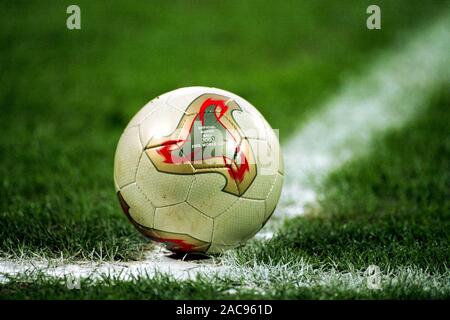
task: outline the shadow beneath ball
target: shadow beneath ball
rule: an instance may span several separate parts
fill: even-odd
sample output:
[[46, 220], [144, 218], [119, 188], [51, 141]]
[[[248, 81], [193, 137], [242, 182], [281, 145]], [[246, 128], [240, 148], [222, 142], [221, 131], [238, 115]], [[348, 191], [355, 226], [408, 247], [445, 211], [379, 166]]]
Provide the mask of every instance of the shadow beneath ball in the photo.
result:
[[169, 255], [167, 257], [175, 260], [188, 261], [193, 261], [206, 260], [211, 259], [211, 256], [205, 255], [207, 254], [197, 253], [173, 253]]

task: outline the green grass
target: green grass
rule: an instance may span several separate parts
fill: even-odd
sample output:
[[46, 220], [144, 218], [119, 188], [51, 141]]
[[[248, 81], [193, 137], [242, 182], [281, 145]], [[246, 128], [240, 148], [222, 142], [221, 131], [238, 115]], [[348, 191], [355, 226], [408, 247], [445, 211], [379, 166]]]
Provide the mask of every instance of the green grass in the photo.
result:
[[341, 271], [366, 268], [370, 265], [376, 265], [385, 270], [412, 266], [436, 274], [447, 273], [447, 282], [450, 257], [450, 171], [448, 159], [450, 158], [450, 138], [448, 134], [448, 123], [450, 123], [450, 96], [448, 87], [444, 87], [432, 98], [431, 106], [406, 128], [392, 132], [375, 140], [372, 146], [373, 152], [363, 158], [355, 159], [329, 177], [322, 191], [326, 198], [320, 202], [320, 209], [305, 216], [289, 220], [276, 237], [267, 242], [257, 242], [236, 252], [238, 261], [243, 264], [253, 259], [262, 263], [272, 263], [285, 264], [306, 259], [313, 266], [334, 268]]
[[[106, 277], [103, 282], [95, 282], [91, 279], [82, 280], [80, 290], [68, 290], [64, 279], [50, 279], [41, 274], [13, 278], [0, 289], [0, 298], [82, 298], [105, 299], [113, 298], [154, 299], [255, 299], [259, 298], [348, 299], [450, 299], [449, 249], [450, 241], [450, 173], [448, 160], [450, 156], [450, 139], [448, 133], [450, 118], [450, 91], [445, 86], [435, 94], [429, 104], [419, 116], [404, 128], [391, 131], [373, 142], [371, 154], [352, 161], [330, 176], [322, 190], [326, 196], [319, 211], [290, 220], [273, 239], [264, 242], [256, 241], [225, 256], [224, 260], [237, 269], [233, 276], [215, 275], [200, 276], [195, 280], [181, 281], [162, 275], [151, 278], [141, 277], [126, 281]], [[368, 289], [364, 272], [369, 265], [377, 265], [381, 271], [381, 289]]]
[[[408, 270], [400, 272], [391, 280], [384, 281], [382, 290], [367, 289], [365, 282], [355, 283], [343, 279], [342, 275], [337, 274], [331, 277], [330, 281], [323, 283], [322, 273], [304, 273], [303, 277], [313, 278], [311, 286], [300, 286], [295, 282], [287, 282], [285, 276], [271, 278], [270, 286], [243, 286], [240, 280], [216, 279], [201, 277], [190, 280], [180, 281], [165, 275], [159, 275], [151, 278], [145, 277], [137, 277], [129, 281], [121, 281], [115, 278], [107, 277], [102, 278], [101, 282], [90, 279], [82, 279], [80, 283], [80, 289], [69, 289], [67, 285], [67, 279], [50, 278], [41, 274], [36, 274], [31, 277], [24, 276], [11, 279], [8, 283], [0, 287], [0, 299], [148, 299], [152, 300], [159, 299], [167, 300], [180, 299], [210, 300], [215, 299], [357, 299], [446, 299], [450, 298], [450, 289], [448, 285], [449, 273], [439, 278], [430, 276], [420, 272]], [[430, 283], [425, 288], [424, 283]]]
[[273, 3], [268, 1], [248, 2], [155, 2], [149, 5], [144, 2], [127, 1], [122, 2], [78, 1], [82, 14], [82, 31], [70, 31], [65, 28], [66, 8], [72, 2], [22, 2], [2, 2], [0, 25], [0, 111], [0, 124], [3, 133], [0, 138], [0, 256], [34, 256], [120, 260], [139, 259], [147, 243], [132, 227], [121, 213], [114, 194], [112, 176], [113, 153], [121, 131], [134, 113], [149, 100], [163, 92], [182, 86], [201, 85], [221, 87], [238, 93], [257, 105], [274, 127], [281, 129], [282, 139], [320, 103], [330, 94], [337, 91], [345, 75], [361, 72], [366, 62], [380, 50], [401, 39], [403, 35], [432, 19], [446, 3], [437, 1], [428, 5], [418, 1], [379, 2], [383, 8], [383, 30], [369, 32], [365, 27], [365, 9], [369, 3], [364, 1], [318, 3], [310, 1]]

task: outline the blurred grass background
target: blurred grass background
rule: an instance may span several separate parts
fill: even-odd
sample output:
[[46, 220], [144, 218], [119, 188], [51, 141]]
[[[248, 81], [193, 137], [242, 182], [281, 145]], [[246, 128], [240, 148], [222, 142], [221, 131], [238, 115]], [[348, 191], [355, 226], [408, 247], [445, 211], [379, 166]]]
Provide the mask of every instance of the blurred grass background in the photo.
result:
[[258, 107], [275, 129], [279, 127], [282, 141], [327, 98], [338, 91], [344, 78], [362, 72], [373, 55], [394, 43], [400, 43], [405, 35], [430, 22], [449, 3], [445, 1], [376, 1], [382, 8], [382, 30], [372, 31], [366, 29], [366, 8], [372, 1], [150, 1], [76, 1], [81, 9], [82, 30], [72, 31], [66, 29], [66, 8], [72, 1], [3, 1], [0, 5], [0, 125], [3, 133], [0, 138], [0, 256], [38, 255], [96, 259], [135, 259], [140, 257], [145, 243], [121, 214], [113, 192], [112, 171], [114, 150], [121, 132], [132, 115], [149, 100], [162, 93], [179, 87], [195, 85], [213, 86], [229, 90], [244, 97]]

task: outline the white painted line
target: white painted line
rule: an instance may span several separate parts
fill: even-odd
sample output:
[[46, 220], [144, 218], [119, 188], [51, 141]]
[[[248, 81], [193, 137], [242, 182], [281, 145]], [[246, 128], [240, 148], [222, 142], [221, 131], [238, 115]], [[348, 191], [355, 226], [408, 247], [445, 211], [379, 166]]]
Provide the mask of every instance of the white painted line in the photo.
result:
[[6, 275], [11, 276], [37, 271], [43, 271], [47, 275], [54, 277], [63, 277], [69, 275], [79, 278], [86, 278], [101, 279], [102, 276], [109, 275], [114, 276], [122, 280], [129, 280], [136, 276], [143, 275], [153, 276], [158, 273], [166, 274], [170, 274], [177, 279], [181, 280], [195, 277], [197, 273], [220, 270], [221, 266], [215, 264], [209, 259], [206, 263], [202, 260], [196, 262], [184, 261], [170, 258], [170, 253], [162, 248], [159, 247], [153, 251], [149, 251], [143, 261], [117, 262], [109, 262], [77, 261], [73, 263], [68, 263], [54, 259], [54, 260], [33, 259], [29, 260], [14, 260], [0, 259], [0, 282], [7, 280]]
[[425, 107], [430, 95], [437, 87], [450, 82], [450, 18], [447, 16], [427, 30], [422, 32], [406, 44], [402, 43], [382, 55], [369, 67], [364, 76], [348, 80], [339, 94], [328, 101], [320, 110], [284, 147], [286, 179], [281, 199], [275, 217], [289, 217], [303, 214], [307, 205], [314, 205], [318, 199], [317, 188], [323, 179], [350, 159], [362, 155], [370, 149], [370, 143], [373, 138], [386, 130], [402, 126]]

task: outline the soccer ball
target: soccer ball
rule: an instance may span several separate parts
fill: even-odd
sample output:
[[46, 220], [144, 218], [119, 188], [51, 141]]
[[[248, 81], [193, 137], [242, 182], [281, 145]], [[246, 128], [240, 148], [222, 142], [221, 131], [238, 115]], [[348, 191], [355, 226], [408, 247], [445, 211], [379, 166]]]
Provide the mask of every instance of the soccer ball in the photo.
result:
[[218, 253], [242, 244], [260, 230], [273, 213], [280, 196], [283, 180], [283, 162], [277, 136], [262, 115], [246, 100], [228, 91], [206, 87], [187, 87], [168, 92], [150, 101], [133, 117], [121, 136], [115, 153], [114, 176], [115, 187], [122, 208], [131, 223], [142, 233], [151, 239], [164, 244], [170, 250], [176, 252], [195, 252]]

